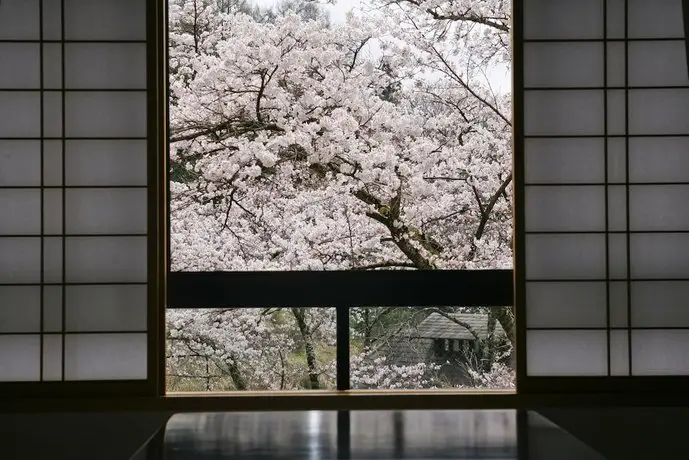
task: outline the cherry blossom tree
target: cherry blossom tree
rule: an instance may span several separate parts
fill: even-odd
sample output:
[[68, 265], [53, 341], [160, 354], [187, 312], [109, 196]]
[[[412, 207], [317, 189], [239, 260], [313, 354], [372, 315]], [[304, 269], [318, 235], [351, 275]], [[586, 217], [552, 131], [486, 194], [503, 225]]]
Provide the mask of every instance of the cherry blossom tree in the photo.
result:
[[[503, 268], [511, 266], [510, 153], [511, 134], [509, 96], [492, 90], [485, 69], [509, 62], [507, 4], [501, 1], [399, 0], [373, 1], [364, 12], [350, 14], [344, 23], [330, 23], [315, 6], [305, 7], [294, 1], [270, 14], [242, 1], [172, 0], [170, 6], [171, 253], [173, 270], [200, 271], [226, 270], [439, 269]], [[169, 335], [182, 347], [213, 360], [231, 377], [233, 387], [283, 388], [290, 372], [287, 357], [298, 349], [304, 352], [309, 389], [327, 386], [327, 372], [318, 358], [318, 342], [330, 343], [334, 334], [322, 309], [169, 312]], [[385, 371], [353, 377], [366, 384], [432, 386], [427, 367], [392, 368], [361, 354], [362, 369]], [[510, 337], [514, 334], [513, 317], [509, 309], [490, 309]], [[245, 368], [260, 355], [267, 365], [265, 370]]]

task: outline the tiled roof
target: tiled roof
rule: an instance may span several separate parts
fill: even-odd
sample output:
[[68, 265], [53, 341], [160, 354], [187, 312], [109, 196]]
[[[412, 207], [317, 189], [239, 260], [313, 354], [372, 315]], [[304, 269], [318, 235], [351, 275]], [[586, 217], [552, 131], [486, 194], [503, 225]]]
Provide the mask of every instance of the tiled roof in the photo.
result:
[[[467, 328], [448, 318], [438, 313], [432, 313], [419, 324], [411, 334], [412, 337], [434, 339], [453, 339], [474, 340], [474, 336]], [[467, 325], [483, 339], [488, 337], [488, 314], [460, 313], [452, 313], [448, 315], [458, 321]], [[499, 322], [496, 322], [495, 329], [495, 335], [506, 335]]]

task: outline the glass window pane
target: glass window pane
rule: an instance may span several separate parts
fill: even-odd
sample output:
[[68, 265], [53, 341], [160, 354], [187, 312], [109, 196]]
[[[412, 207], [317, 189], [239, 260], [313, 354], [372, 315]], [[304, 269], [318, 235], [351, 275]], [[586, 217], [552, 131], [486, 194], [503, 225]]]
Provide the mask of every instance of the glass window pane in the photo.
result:
[[[172, 270], [249, 271], [494, 268], [511, 266], [511, 112], [507, 73], [496, 78], [501, 83], [470, 77], [479, 94], [497, 92], [489, 101], [473, 96], [449, 73], [437, 72], [442, 60], [428, 49], [413, 46], [405, 31], [412, 23], [390, 22], [393, 38], [352, 2], [342, 2], [336, 11], [322, 3], [284, 23], [283, 11], [274, 11], [276, 19], [266, 22], [207, 1], [197, 14], [203, 24], [199, 31], [187, 26], [194, 14], [190, 4], [170, 9], [171, 253]], [[453, 31], [440, 40], [434, 30], [419, 31], [434, 40], [454, 72], [466, 72], [456, 57], [460, 35], [464, 50], [480, 44], [474, 34], [461, 34], [461, 24], [447, 24]], [[507, 56], [509, 36], [499, 27], [489, 31], [500, 56]], [[501, 3], [498, 22], [508, 28], [509, 6]], [[274, 77], [264, 76], [264, 90], [258, 90], [267, 61], [276, 69]], [[472, 72], [484, 71], [485, 61], [471, 63]], [[369, 33], [372, 37], [355, 56], [353, 51]], [[392, 20], [386, 6], [379, 11], [381, 21]], [[409, 54], [401, 51], [398, 39], [407, 42]], [[473, 114], [458, 125], [464, 113]]]
[[350, 381], [352, 389], [414, 389], [447, 388], [503, 389], [514, 388], [514, 367], [513, 342], [505, 331], [514, 331], [514, 318], [510, 307], [482, 308], [460, 307], [361, 307], [350, 310]]
[[228, 309], [176, 309], [167, 311], [167, 390], [171, 392], [188, 391], [221, 391], [266, 390], [335, 389], [335, 359], [336, 341], [334, 308], [272, 308], [258, 309], [232, 308]]

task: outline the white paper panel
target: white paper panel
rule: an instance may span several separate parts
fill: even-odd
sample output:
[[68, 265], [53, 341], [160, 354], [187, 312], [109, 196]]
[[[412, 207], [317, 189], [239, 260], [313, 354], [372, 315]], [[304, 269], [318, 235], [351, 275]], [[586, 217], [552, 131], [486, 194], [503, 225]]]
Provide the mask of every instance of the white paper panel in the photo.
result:
[[75, 43], [66, 45], [65, 52], [65, 85], [67, 89], [146, 89], [146, 43]]
[[94, 92], [67, 92], [65, 97], [66, 109], [66, 136], [71, 137], [146, 137], [147, 118], [146, 97], [146, 92]]
[[625, 91], [621, 90], [609, 90], [606, 92], [607, 102], [607, 133], [610, 135], [624, 135], [626, 132], [626, 122]]
[[635, 182], [689, 182], [689, 142], [689, 137], [641, 137], [639, 138], [630, 138], [629, 149], [629, 166], [630, 181]]
[[44, 335], [42, 366], [43, 364], [43, 381], [57, 381], [62, 379], [62, 336], [50, 334], [49, 335]]
[[134, 380], [147, 378], [147, 334], [78, 334], [78, 335], [65, 335], [65, 380]]
[[689, 375], [689, 330], [632, 330], [632, 375], [639, 376], [664, 375]]
[[526, 235], [526, 279], [605, 279], [605, 234], [579, 234], [533, 235]]
[[526, 287], [526, 311], [527, 327], [543, 328], [554, 327], [606, 327], [606, 284], [602, 282], [527, 282]]
[[628, 332], [625, 331], [614, 330], [610, 332], [610, 373], [614, 376], [629, 376], [629, 345]]
[[62, 286], [44, 286], [44, 303], [43, 310], [44, 332], [62, 332]]
[[147, 270], [147, 252], [146, 237], [72, 237], [66, 239], [66, 271], [67, 281], [79, 283], [86, 282], [146, 282]]
[[66, 286], [66, 329], [71, 332], [80, 331], [130, 331], [147, 330], [147, 287], [143, 285], [85, 285], [83, 286]]
[[62, 223], [62, 189], [49, 188], [43, 190], [43, 221], [45, 234], [52, 235], [63, 234]]
[[[0, 88], [7, 89], [36, 89], [40, 87], [40, 45], [33, 43], [0, 43]], [[0, 3], [0, 15], [2, 15], [2, 6]]]
[[617, 281], [613, 281], [609, 283], [610, 320], [610, 327], [628, 327], [628, 289], [627, 282]]
[[689, 89], [641, 89], [641, 90], [629, 90], [629, 134], [636, 135], [645, 134], [649, 135], [664, 134], [684, 134], [689, 133]]
[[626, 64], [625, 47], [624, 42], [607, 42], [607, 85], [610, 87], [625, 87], [625, 72]]
[[40, 262], [41, 242], [39, 237], [13, 238], [5, 237], [7, 238], [0, 238], [0, 283], [36, 283], [40, 282], [40, 274], [41, 270]]
[[0, 187], [15, 186], [40, 186], [40, 141], [6, 140], [0, 140]]
[[14, 382], [25, 381], [38, 381], [40, 377], [41, 356], [40, 355], [40, 336], [36, 335], [5, 335], [0, 337], [0, 381], [10, 381]]
[[13, 333], [40, 332], [40, 287], [36, 286], [0, 286], [0, 333]]
[[67, 189], [65, 206], [66, 212], [66, 232], [72, 234], [142, 234], [147, 232], [147, 189], [102, 188], [96, 189], [80, 188], [78, 189]]
[[603, 38], [603, 0], [578, 0], [574, 2], [570, 0], [524, 0], [523, 4], [524, 18], [524, 39], [556, 39]]
[[608, 186], [608, 226], [610, 231], [626, 231], [627, 229], [626, 204], [627, 196], [626, 186], [620, 186]]
[[624, 138], [608, 138], [608, 150], [607, 154], [608, 164], [608, 183], [626, 183], [626, 144]]
[[41, 204], [41, 198], [40, 189], [0, 189], [0, 235], [23, 235], [40, 234]]
[[625, 36], [625, 0], [607, 0], [607, 9], [606, 13], [607, 19], [607, 39], [623, 39]]
[[3, 0], [0, 6], [0, 40], [38, 40], [40, 23], [39, 16], [39, 0]]
[[0, 137], [17, 138], [28, 138], [40, 136], [40, 92], [26, 92], [20, 91], [14, 92], [0, 91], [0, 121]]
[[69, 40], [146, 40], [146, 1], [142, 0], [64, 0], [65, 14], [65, 38]]
[[568, 42], [563, 43], [524, 43], [524, 86], [529, 87], [600, 87], [604, 85], [604, 51], [602, 42]]
[[587, 330], [527, 330], [527, 375], [532, 376], [600, 376], [607, 375], [607, 331]]
[[595, 90], [556, 90], [548, 91], [526, 90], [524, 94], [524, 115], [525, 135], [559, 136], [576, 135], [604, 135], [604, 114], [603, 91]]
[[653, 41], [645, 42], [641, 41], [629, 43], [629, 86], [689, 86], [689, 78], [687, 70], [686, 50], [684, 40], [677, 41]]
[[656, 231], [689, 230], [689, 208], [687, 201], [689, 197], [689, 185], [643, 185], [639, 186], [631, 186], [629, 191], [630, 207], [630, 230], [637, 231]]
[[48, 237], [43, 239], [44, 251], [43, 261], [44, 271], [44, 281], [48, 283], [59, 283], [63, 282], [62, 264], [63, 260], [63, 239], [59, 237]]
[[652, 279], [662, 279], [689, 278], [689, 234], [669, 233], [655, 233], [647, 234], [631, 234], [631, 274], [633, 278]]
[[61, 7], [61, 0], [42, 0], [43, 8], [43, 38], [46, 40], [61, 40], [62, 36]]
[[44, 129], [43, 133], [45, 137], [62, 137], [63, 133], [62, 120], [62, 93], [57, 91], [43, 92], [43, 109]]
[[632, 327], [689, 327], [689, 282], [683, 281], [655, 281], [651, 282], [633, 282], [631, 286], [632, 292]]
[[49, 283], [60, 283], [63, 281], [62, 270], [62, 264], [63, 240], [59, 237], [48, 237], [43, 239], [43, 258], [44, 282]]
[[610, 278], [615, 279], [627, 279], [627, 234], [608, 234], [609, 270]]
[[84, 186], [97, 185], [101, 186], [122, 185], [138, 185], [145, 186], [147, 182], [147, 153], [145, 140], [113, 140], [103, 141], [82, 140], [78, 141], [68, 141], [66, 148], [66, 184], [72, 186]]
[[44, 79], [43, 83], [45, 89], [50, 89], [57, 90], [62, 89], [62, 45], [59, 43], [43, 43], [43, 73]]
[[62, 186], [62, 175], [63, 169], [62, 164], [63, 160], [62, 155], [62, 140], [49, 140], [44, 142], [43, 169], [43, 174], [44, 186]]
[[684, 37], [682, 14], [681, 0], [628, 0], [628, 30], [629, 38], [671, 38], [675, 37], [680, 38]]
[[525, 183], [589, 183], [604, 182], [604, 138], [532, 138], [525, 140]]
[[525, 195], [525, 231], [605, 231], [605, 186], [526, 186], [524, 191]]

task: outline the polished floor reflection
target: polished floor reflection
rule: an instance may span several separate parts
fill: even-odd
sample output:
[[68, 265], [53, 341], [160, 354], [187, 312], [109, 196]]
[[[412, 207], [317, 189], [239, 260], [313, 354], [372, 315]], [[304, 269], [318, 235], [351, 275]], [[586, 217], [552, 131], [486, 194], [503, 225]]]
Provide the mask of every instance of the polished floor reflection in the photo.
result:
[[553, 459], [602, 460], [601, 456], [563, 430], [534, 412], [522, 413], [512, 410], [468, 410], [464, 411], [374, 411], [328, 412], [203, 413], [174, 415], [167, 424], [164, 441], [164, 458], [169, 460], [262, 459], [513, 459]]

